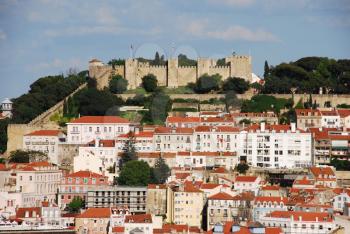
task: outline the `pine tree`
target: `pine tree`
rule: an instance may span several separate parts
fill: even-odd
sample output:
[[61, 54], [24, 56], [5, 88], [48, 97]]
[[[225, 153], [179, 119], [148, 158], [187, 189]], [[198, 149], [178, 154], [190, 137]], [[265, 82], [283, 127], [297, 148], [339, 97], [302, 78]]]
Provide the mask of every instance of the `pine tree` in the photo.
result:
[[269, 66], [267, 61], [265, 59], [264, 70], [264, 78], [266, 79], [270, 72]]
[[130, 161], [137, 160], [137, 154], [135, 146], [135, 139], [133, 131], [128, 133], [128, 138], [123, 147], [123, 151], [121, 157], [119, 161], [119, 169], [121, 170], [123, 166], [126, 163]]
[[161, 157], [159, 157], [155, 163], [154, 170], [153, 168], [154, 177], [157, 183], [161, 184], [165, 183], [167, 179], [170, 175], [170, 169], [163, 158]]
[[63, 116], [67, 116], [68, 112], [67, 102], [65, 98], [64, 100], [63, 107]]
[[154, 61], [154, 65], [160, 65], [161, 59], [160, 61], [160, 56], [158, 52], [158, 50], [155, 55]]

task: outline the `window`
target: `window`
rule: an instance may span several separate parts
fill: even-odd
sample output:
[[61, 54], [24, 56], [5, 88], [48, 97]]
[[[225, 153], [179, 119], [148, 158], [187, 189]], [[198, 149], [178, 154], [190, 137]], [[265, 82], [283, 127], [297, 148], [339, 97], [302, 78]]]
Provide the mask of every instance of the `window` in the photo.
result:
[[32, 176], [29, 176], [29, 180], [32, 181]]

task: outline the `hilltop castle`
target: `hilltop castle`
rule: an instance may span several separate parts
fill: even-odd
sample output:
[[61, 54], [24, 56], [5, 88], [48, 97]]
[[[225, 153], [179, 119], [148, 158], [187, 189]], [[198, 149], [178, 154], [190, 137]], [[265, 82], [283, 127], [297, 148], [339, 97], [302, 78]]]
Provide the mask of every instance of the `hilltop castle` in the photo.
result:
[[208, 58], [197, 58], [197, 66], [179, 66], [177, 58], [168, 59], [167, 65], [161, 66], [153, 66], [146, 62], [141, 62], [133, 58], [125, 60], [125, 65], [119, 65], [115, 66], [103, 64], [100, 60], [94, 59], [89, 62], [89, 73], [90, 77], [94, 77], [97, 81], [98, 88], [101, 89], [108, 86], [110, 78], [114, 75], [122, 75], [128, 82], [128, 88], [133, 89], [140, 86], [143, 77], [148, 74], [154, 74], [157, 78], [159, 86], [165, 86], [175, 88], [175, 87], [184, 86], [191, 82], [195, 82], [201, 76], [205, 74], [211, 75], [220, 74], [223, 80], [227, 79], [229, 77], [239, 77], [251, 82], [252, 80], [252, 65], [250, 56], [243, 56], [233, 55], [225, 58], [225, 63], [228, 65], [222, 66], [217, 66], [217, 60]]

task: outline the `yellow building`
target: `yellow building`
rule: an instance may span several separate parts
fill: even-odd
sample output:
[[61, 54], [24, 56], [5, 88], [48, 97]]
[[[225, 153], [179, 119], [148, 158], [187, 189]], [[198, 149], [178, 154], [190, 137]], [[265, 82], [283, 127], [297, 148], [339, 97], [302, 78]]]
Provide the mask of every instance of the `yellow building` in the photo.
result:
[[168, 198], [167, 221], [172, 222], [176, 224], [186, 224], [190, 226], [202, 227], [202, 216], [204, 204], [204, 192], [195, 187], [191, 182], [188, 181], [183, 184], [179, 186], [174, 186], [168, 189]]

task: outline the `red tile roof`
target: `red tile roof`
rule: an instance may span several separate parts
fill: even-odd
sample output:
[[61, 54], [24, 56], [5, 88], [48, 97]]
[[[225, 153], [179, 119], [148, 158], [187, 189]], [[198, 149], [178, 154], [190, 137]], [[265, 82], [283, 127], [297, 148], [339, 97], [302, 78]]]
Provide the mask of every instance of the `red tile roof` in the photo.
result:
[[310, 170], [312, 174], [316, 177], [318, 177], [320, 175], [335, 176], [335, 174], [331, 167], [311, 167]]
[[147, 189], [165, 189], [168, 187], [164, 184], [148, 184]]
[[293, 185], [311, 185], [315, 184], [315, 181], [306, 177], [305, 175], [303, 178], [294, 180]]
[[[266, 124], [265, 126], [265, 130], [268, 131], [274, 131], [278, 133], [282, 132], [286, 132], [291, 130], [291, 126], [289, 125], [272, 125]], [[255, 131], [260, 130], [260, 125], [258, 124], [254, 124], [244, 129], [246, 131], [250, 131], [257, 132]], [[295, 129], [302, 133], [306, 132], [305, 131], [301, 129]]]
[[254, 176], [238, 176], [235, 178], [235, 182], [254, 182], [256, 181], [258, 177]]
[[219, 186], [221, 185], [219, 184], [214, 184], [206, 183], [204, 184], [205, 183], [201, 184], [200, 190], [201, 189], [213, 189], [218, 187]]
[[191, 128], [179, 128], [163, 127], [159, 127], [155, 129], [155, 133], [158, 134], [171, 134], [169, 133], [178, 134], [191, 134], [193, 133], [193, 129]]
[[69, 174], [65, 176], [65, 177], [69, 178], [67, 177], [82, 178], [105, 178], [107, 177], [100, 174], [89, 171], [84, 171], [83, 170]]
[[234, 197], [229, 194], [228, 194], [224, 192], [220, 192], [218, 193], [213, 195], [209, 197], [208, 198], [208, 199], [213, 200], [233, 200]]
[[77, 216], [76, 218], [110, 218], [111, 214], [111, 209], [109, 208], [88, 208], [85, 212]]
[[151, 214], [138, 214], [136, 215], [127, 215], [125, 218], [125, 223], [152, 223], [152, 218]]
[[223, 167], [217, 167], [219, 168], [215, 168], [212, 172], [213, 173], [218, 173], [222, 174], [223, 173], [227, 173], [226, 169]]
[[97, 123], [102, 124], [106, 124], [121, 123], [125, 124], [130, 123], [128, 120], [117, 116], [84, 116], [70, 122], [69, 124], [74, 123], [74, 124], [78, 123], [78, 124], [82, 123], [82, 124], [86, 123], [97, 124]]
[[294, 221], [298, 221], [300, 217], [302, 221], [311, 221], [315, 222], [318, 217], [318, 222], [332, 222], [333, 220], [332, 216], [330, 215], [326, 212], [314, 212], [294, 211], [274, 211], [269, 214], [265, 215], [268, 217], [280, 218], [291, 219], [289, 218], [293, 217]]
[[112, 229], [112, 233], [124, 233], [124, 229], [126, 228], [122, 227], [116, 226], [118, 227], [113, 227]]
[[40, 207], [26, 207], [24, 208], [18, 208], [16, 212], [16, 218], [26, 218], [26, 216], [25, 216], [28, 211], [29, 213], [29, 214], [28, 218], [32, 218], [41, 217], [41, 211]]
[[167, 116], [166, 122], [169, 123], [195, 123], [200, 121], [200, 118], [198, 117], [183, 117], [173, 116], [169, 116], [168, 118]]
[[[143, 130], [142, 132], [136, 133], [133, 132], [131, 135], [132, 136], [136, 138], [152, 138], [154, 134], [154, 132], [150, 131], [144, 132]], [[130, 134], [122, 134], [117, 137], [119, 138], [128, 138], [130, 137]]]
[[39, 131], [35, 131], [25, 135], [26, 136], [57, 136], [62, 133], [60, 130], [37, 130]]
[[[114, 147], [115, 145], [115, 140], [112, 140], [103, 139], [99, 140], [99, 146], [97, 147]], [[88, 143], [86, 144], [89, 145], [94, 145], [94, 146], [96, 145], [96, 141], [94, 140], [93, 140]]]
[[195, 193], [201, 193], [203, 192], [191, 183], [193, 182], [187, 181], [184, 184], [184, 192]]

